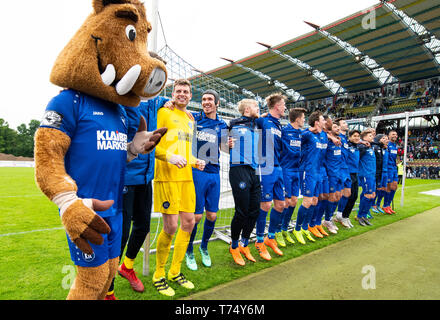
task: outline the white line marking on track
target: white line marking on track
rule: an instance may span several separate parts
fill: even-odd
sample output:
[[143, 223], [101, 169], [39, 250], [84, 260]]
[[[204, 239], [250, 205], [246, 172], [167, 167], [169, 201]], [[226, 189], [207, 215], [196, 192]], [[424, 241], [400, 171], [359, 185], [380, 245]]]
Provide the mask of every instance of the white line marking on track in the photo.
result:
[[26, 231], [13, 233], [1, 234], [0, 233], [0, 237], [10, 236], [26, 234], [37, 232], [52, 231], [56, 230], [60, 230], [65, 229], [62, 227], [58, 227], [54, 228], [42, 229]]

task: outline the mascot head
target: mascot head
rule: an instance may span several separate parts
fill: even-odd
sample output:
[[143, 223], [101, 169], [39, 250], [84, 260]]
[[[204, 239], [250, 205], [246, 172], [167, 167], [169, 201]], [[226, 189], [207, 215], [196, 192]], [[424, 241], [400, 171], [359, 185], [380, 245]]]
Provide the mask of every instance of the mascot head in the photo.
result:
[[147, 21], [145, 7], [139, 0], [93, 0], [94, 11], [86, 20], [58, 57], [51, 72], [50, 81], [59, 86], [77, 90], [102, 99], [127, 106], [138, 106], [141, 99], [146, 99], [156, 96], [166, 84], [167, 76], [166, 69], [163, 63], [157, 59], [152, 58], [147, 51], [147, 40], [148, 34], [151, 30], [151, 24]]

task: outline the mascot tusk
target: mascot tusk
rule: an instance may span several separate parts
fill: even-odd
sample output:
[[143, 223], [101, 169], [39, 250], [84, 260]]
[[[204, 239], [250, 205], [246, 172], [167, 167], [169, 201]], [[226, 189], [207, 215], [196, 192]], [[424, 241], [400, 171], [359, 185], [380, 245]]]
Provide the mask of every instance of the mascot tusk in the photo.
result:
[[112, 84], [114, 81], [116, 76], [116, 72], [114, 67], [113, 64], [109, 64], [101, 75], [102, 80], [104, 84], [108, 86]]
[[127, 72], [122, 79], [118, 82], [116, 86], [116, 90], [119, 95], [124, 95], [128, 93], [133, 87], [138, 79], [141, 72], [141, 66], [139, 65], [133, 65]]

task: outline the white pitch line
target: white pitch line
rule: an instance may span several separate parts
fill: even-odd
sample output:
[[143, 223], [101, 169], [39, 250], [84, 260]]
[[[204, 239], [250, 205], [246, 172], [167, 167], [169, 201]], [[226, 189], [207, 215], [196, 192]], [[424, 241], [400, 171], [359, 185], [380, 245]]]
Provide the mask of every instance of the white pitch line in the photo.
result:
[[15, 198], [30, 197], [35, 197], [44, 196], [44, 194], [35, 194], [31, 195], [18, 195], [4, 196], [0, 196], [0, 198]]
[[26, 234], [37, 232], [52, 231], [56, 230], [60, 230], [65, 229], [62, 227], [55, 227], [57, 228], [42, 229], [26, 231], [22, 232], [10, 233], [4, 234], [0, 234], [0, 237], [10, 236]]

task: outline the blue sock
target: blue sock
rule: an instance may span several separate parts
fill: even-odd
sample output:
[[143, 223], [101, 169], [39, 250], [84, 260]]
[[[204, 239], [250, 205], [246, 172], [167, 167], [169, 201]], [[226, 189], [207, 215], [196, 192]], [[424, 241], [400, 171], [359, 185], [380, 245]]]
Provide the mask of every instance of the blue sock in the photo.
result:
[[329, 204], [328, 200], [323, 200], [318, 202], [318, 205], [315, 211], [314, 223], [315, 227], [317, 225], [321, 225], [322, 223], [322, 219], [327, 209], [328, 204]]
[[370, 200], [369, 203], [368, 211], [367, 212], [371, 209], [374, 204], [375, 206], [375, 199], [374, 198], [372, 199], [368, 199]]
[[330, 202], [329, 200], [329, 204], [326, 211], [325, 215], [325, 219], [326, 221], [330, 221], [333, 215], [334, 211], [335, 211], [338, 204], [338, 202]]
[[283, 212], [283, 218], [281, 228], [282, 230], [287, 231], [288, 229], [289, 224], [291, 220], [293, 213], [295, 209], [295, 207], [294, 207], [288, 206], [290, 207], [285, 208]]
[[296, 232], [297, 231], [300, 231], [303, 223], [307, 216], [307, 213], [309, 209], [304, 207], [305, 206], [301, 205], [298, 211], [295, 227]]
[[256, 225], [256, 229], [257, 241], [258, 242], [260, 243], [264, 241], [264, 236], [266, 224], [266, 220], [268, 212], [265, 211], [260, 208], [260, 213], [257, 219]]
[[390, 191], [389, 206], [390, 206], [392, 201], [393, 201], [396, 191], [397, 190], [392, 190]]
[[232, 249], [236, 249], [238, 246], [238, 244], [239, 240], [232, 240], [231, 245]]
[[338, 203], [338, 210], [339, 212], [343, 212], [345, 208], [349, 198], [344, 196], [342, 196]]
[[193, 230], [192, 230], [190, 238], [187, 249], [187, 253], [189, 254], [193, 253], [193, 242], [195, 238], [197, 231], [197, 229], [198, 223], [195, 223]]
[[249, 239], [247, 238], [242, 238], [241, 241], [243, 247], [247, 247], [249, 242]]
[[360, 218], [363, 216], [363, 213], [365, 205], [365, 201], [363, 196], [362, 194], [359, 200], [359, 206], [358, 210], [357, 217]]
[[381, 190], [379, 190], [378, 189], [377, 194], [375, 205], [379, 207], [380, 207], [382, 200], [384, 197], [385, 191]]
[[211, 237], [213, 233], [216, 221], [216, 219], [213, 221], [211, 221], [206, 218], [205, 217], [204, 227], [201, 245], [201, 248], [206, 250], [208, 245], [209, 240]]
[[309, 213], [307, 214], [309, 215], [308, 220], [308, 224], [310, 227], [314, 227], [315, 225], [315, 217], [318, 210], [318, 206], [317, 205], [313, 206], [313, 205], [309, 208], [311, 209]]
[[391, 201], [390, 198], [390, 192], [385, 192], [384, 199], [384, 203], [383, 207], [387, 207], [390, 206]]
[[278, 230], [282, 229], [280, 227], [282, 217], [282, 213], [278, 211], [273, 207], [271, 210], [270, 215], [270, 219], [268, 231], [268, 237], [269, 239], [273, 239], [275, 238], [275, 234]]
[[366, 218], [367, 215], [369, 210], [370, 200], [364, 196], [361, 199], [362, 207], [362, 211], [360, 213], [360, 217]]

